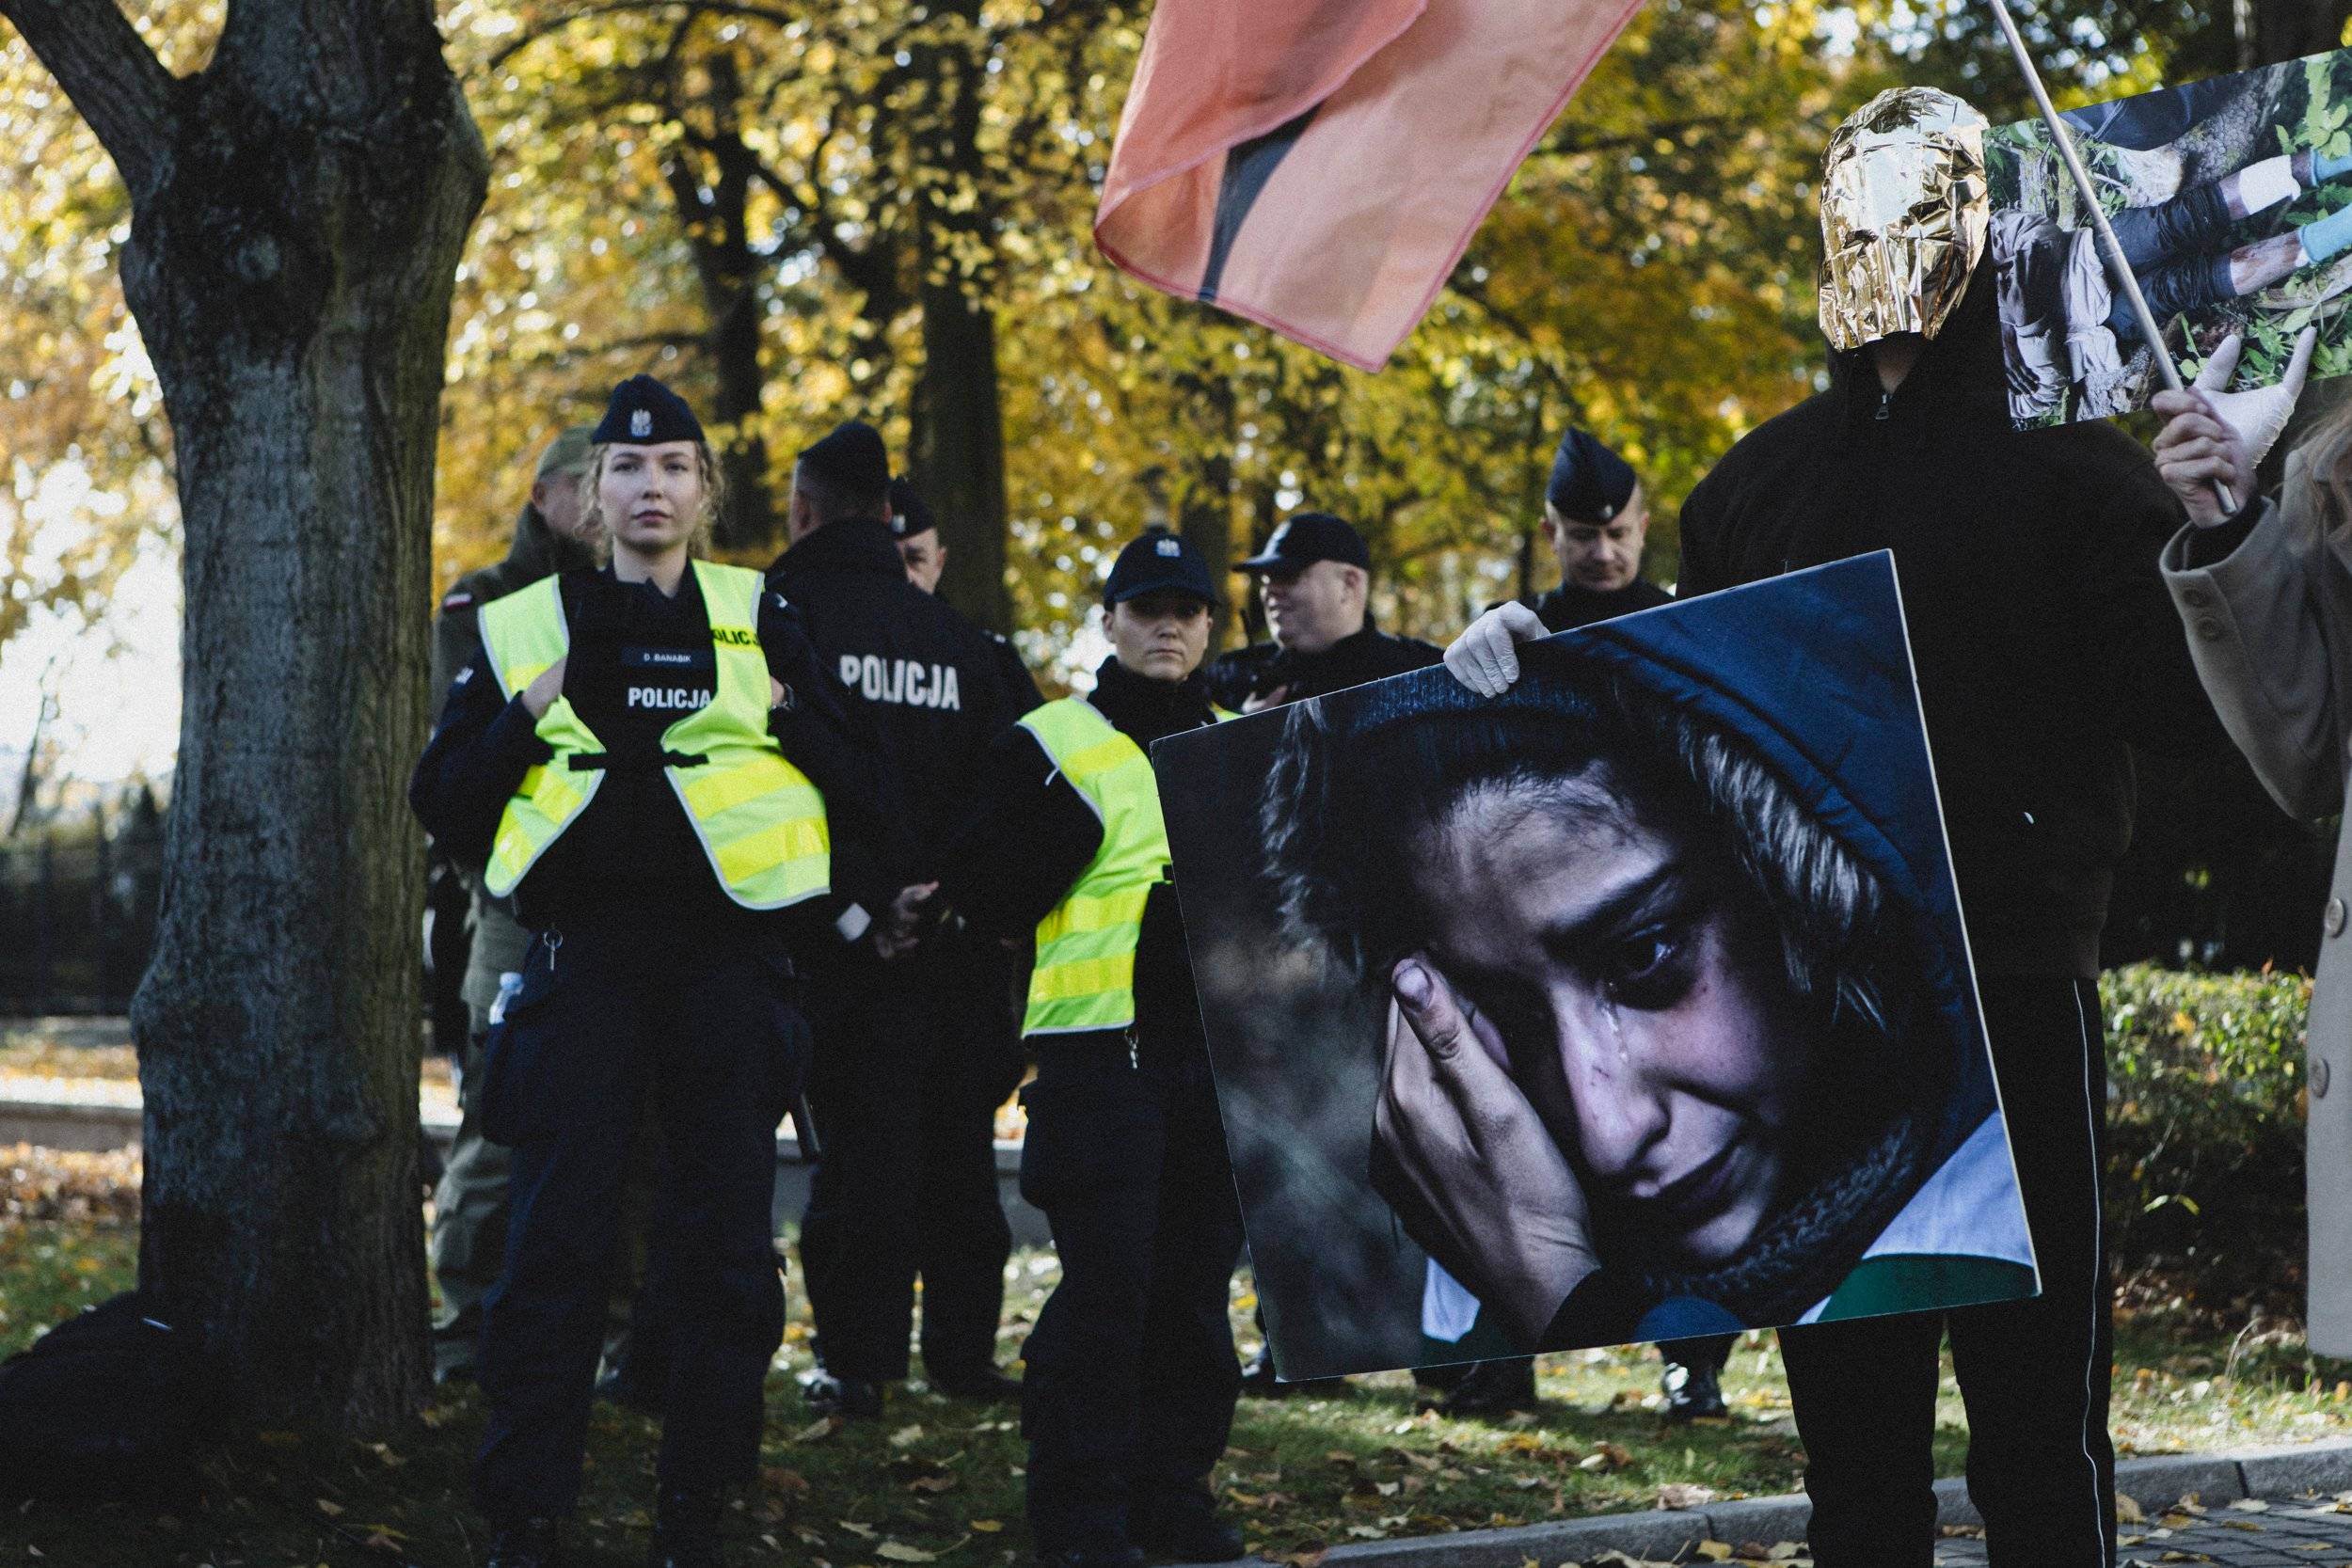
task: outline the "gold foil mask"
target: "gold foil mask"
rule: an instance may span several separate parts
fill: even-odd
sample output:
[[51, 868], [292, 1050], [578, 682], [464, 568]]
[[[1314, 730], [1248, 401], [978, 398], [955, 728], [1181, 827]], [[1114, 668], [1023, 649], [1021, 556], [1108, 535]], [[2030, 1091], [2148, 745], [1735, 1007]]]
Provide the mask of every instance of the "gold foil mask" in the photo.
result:
[[1933, 339], [1956, 306], [1985, 246], [1990, 206], [1982, 149], [1987, 120], [1965, 102], [1935, 88], [1907, 87], [1883, 92], [1848, 119], [1833, 135], [1824, 158], [1820, 209], [1825, 251], [1819, 287], [1820, 325], [1834, 348], [1846, 352], [1896, 333], [1915, 332]]

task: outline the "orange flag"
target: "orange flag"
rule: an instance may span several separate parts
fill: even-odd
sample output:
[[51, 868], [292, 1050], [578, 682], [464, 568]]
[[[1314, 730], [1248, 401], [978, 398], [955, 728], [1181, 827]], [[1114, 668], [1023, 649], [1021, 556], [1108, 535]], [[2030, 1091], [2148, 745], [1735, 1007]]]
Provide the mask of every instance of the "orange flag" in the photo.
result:
[[1358, 367], [1376, 371], [1420, 321], [1507, 181], [1639, 6], [1641, 0], [1158, 0], [1125, 107], [1095, 224], [1096, 243], [1115, 264], [1161, 292], [1211, 303]]

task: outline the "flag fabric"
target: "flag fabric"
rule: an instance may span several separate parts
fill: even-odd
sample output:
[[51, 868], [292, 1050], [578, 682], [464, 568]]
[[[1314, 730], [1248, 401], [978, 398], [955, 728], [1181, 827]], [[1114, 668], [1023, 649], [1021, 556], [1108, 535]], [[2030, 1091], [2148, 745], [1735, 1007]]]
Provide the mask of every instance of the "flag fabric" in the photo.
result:
[[1159, 291], [1213, 304], [1361, 369], [1378, 370], [1420, 321], [1511, 176], [1631, 16], [1641, 0], [1158, 0], [1124, 110], [1095, 225], [1097, 245], [1120, 268]]

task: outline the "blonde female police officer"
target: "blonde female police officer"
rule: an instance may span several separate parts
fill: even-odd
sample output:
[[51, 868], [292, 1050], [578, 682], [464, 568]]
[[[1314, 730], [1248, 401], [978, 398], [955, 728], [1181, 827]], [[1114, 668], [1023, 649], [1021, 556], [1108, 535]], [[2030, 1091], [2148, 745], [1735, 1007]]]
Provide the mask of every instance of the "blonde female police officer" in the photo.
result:
[[782, 1337], [783, 1299], [770, 1221], [776, 1129], [807, 1055], [788, 955], [795, 941], [824, 940], [836, 832], [866, 833], [884, 784], [787, 604], [753, 572], [694, 559], [694, 541], [716, 508], [717, 468], [694, 414], [661, 383], [642, 374], [617, 386], [595, 437], [588, 489], [612, 547], [603, 570], [568, 570], [483, 608], [480, 650], [457, 681], [411, 786], [411, 803], [436, 837], [486, 863], [486, 883], [538, 934], [486, 1044], [483, 1094], [488, 1134], [512, 1148], [512, 1212], [503, 1273], [486, 1299], [480, 1370], [491, 1410], [475, 1473], [476, 1497], [494, 1526], [493, 1568], [542, 1568], [560, 1561], [560, 1526], [577, 1498], [620, 1187], [641, 1097], [650, 1097], [667, 1148], [653, 1268], [672, 1331], [652, 1562], [671, 1568], [718, 1564], [723, 1486], [755, 1475], [764, 1374]]
[[1242, 1537], [1215, 1517], [1208, 1475], [1226, 1445], [1240, 1380], [1225, 1300], [1243, 1238], [1169, 869], [1170, 856], [1148, 748], [1160, 737], [1209, 724], [1216, 717], [1200, 675], [1214, 591], [1207, 561], [1173, 535], [1152, 531], [1122, 549], [1104, 588], [1114, 655], [1102, 665], [1093, 692], [1035, 708], [990, 752], [972, 824], [943, 863], [937, 897], [987, 930], [1011, 938], [1035, 933], [1038, 947], [1025, 1029], [1038, 1055], [1022, 1178], [1023, 1193], [1049, 1216], [1063, 1276], [1026, 1342], [1023, 1402], [1029, 1514], [1041, 1561], [1053, 1568], [1132, 1568], [1141, 1546], [1190, 1562], [1238, 1558]]

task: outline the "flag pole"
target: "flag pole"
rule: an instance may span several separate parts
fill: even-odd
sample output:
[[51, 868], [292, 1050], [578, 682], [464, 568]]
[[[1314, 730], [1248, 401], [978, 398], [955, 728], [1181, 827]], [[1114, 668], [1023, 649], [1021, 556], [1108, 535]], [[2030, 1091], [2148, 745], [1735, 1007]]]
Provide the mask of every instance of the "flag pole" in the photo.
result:
[[[1989, 0], [2046, 125], [2090, 216], [2108, 266], [2110, 277], [2123, 292], [2144, 340], [2150, 344], [2166, 389], [2177, 392], [2185, 389], [2177, 368], [2164, 345], [2160, 329], [2111, 226], [2068, 126], [2058, 115], [2005, 0]], [[2225, 512], [2233, 515], [2239, 508], [2226, 483], [2217, 479], [2213, 485]]]

